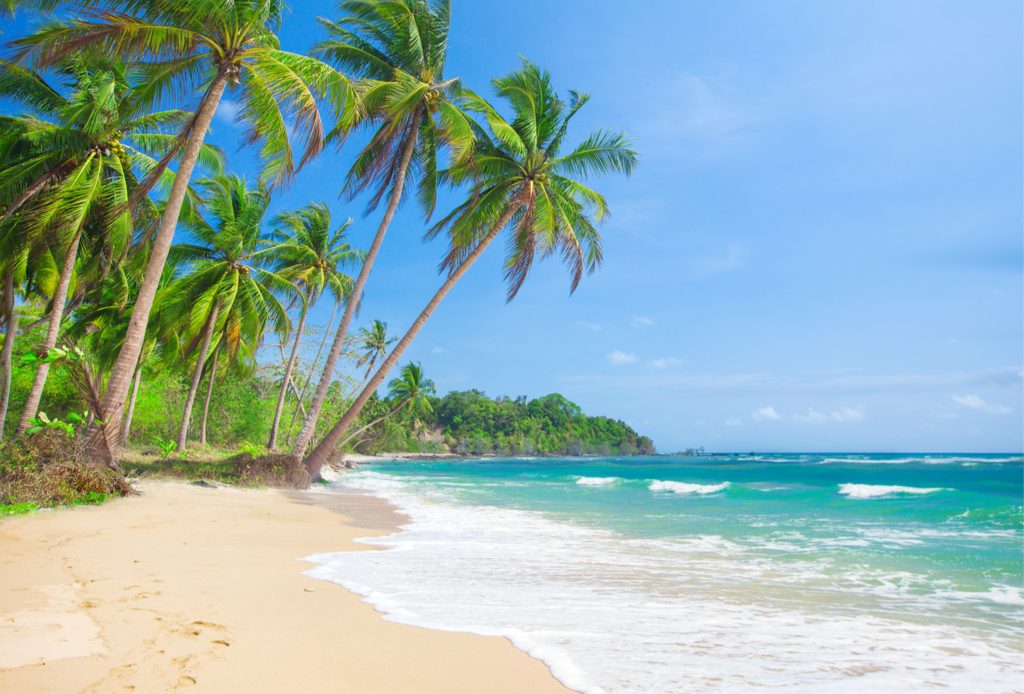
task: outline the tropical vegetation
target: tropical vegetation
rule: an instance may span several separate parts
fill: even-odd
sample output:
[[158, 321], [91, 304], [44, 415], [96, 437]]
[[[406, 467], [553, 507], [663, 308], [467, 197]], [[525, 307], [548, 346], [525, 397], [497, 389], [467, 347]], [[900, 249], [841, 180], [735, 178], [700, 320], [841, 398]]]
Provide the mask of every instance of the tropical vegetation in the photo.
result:
[[[650, 442], [619, 421], [587, 416], [562, 396], [492, 399], [475, 390], [439, 396], [420, 363], [399, 364], [423, 326], [473, 264], [499, 237], [506, 236], [504, 274], [509, 302], [516, 297], [535, 261], [555, 254], [568, 266], [570, 292], [603, 262], [600, 226], [609, 206], [590, 181], [634, 170], [638, 159], [625, 135], [605, 129], [578, 136], [571, 125], [590, 97], [578, 91], [557, 92], [550, 73], [528, 61], [492, 82], [493, 102], [449, 73], [451, 8], [449, 0], [342, 0], [336, 18], [319, 20], [322, 33], [309, 55], [283, 49], [280, 34], [289, 12], [281, 0], [42, 0], [6, 3], [0, 16], [46, 10], [29, 34], [10, 39], [0, 62], [0, 302], [0, 438], [0, 476], [18, 475], [29, 487], [65, 490], [68, 479], [90, 480], [90, 494], [116, 493], [124, 487], [121, 460], [144, 448], [182, 461], [204, 446], [243, 455], [249, 480], [265, 470], [296, 485], [319, 475], [320, 466], [342, 451], [421, 450], [462, 453], [586, 454], [651, 452]], [[393, 334], [386, 322], [358, 316], [377, 290], [369, 280], [396, 213], [407, 198], [414, 198], [426, 241], [444, 239], [439, 286], [408, 329]], [[348, 200], [361, 202], [368, 224], [354, 222], [319, 200], [271, 214], [277, 192], [318, 156], [339, 160], [337, 190]], [[239, 144], [256, 145], [260, 170], [243, 177], [207, 138], [215, 114], [227, 98], [245, 132]], [[0, 493], [0, 504], [68, 502], [73, 491], [26, 499]], [[448, 188], [462, 202], [438, 214], [440, 188]], [[351, 244], [356, 231], [370, 239], [365, 251]], [[421, 240], [401, 236], [388, 242], [405, 246]], [[39, 481], [58, 468], [65, 471], [45, 484]], [[33, 464], [33, 439], [42, 448]]]

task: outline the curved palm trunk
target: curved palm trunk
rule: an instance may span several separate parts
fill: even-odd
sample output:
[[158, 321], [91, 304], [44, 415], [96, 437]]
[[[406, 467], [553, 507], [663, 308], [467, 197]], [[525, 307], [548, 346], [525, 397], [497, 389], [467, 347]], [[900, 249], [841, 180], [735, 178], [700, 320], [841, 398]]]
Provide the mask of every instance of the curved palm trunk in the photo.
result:
[[130, 434], [130, 429], [142, 376], [142, 360], [140, 360], [133, 379], [127, 411], [122, 428], [120, 440], [120, 445], [123, 447], [127, 446]]
[[[41, 349], [44, 355], [56, 346], [58, 336], [64, 314], [66, 300], [77, 257], [78, 249], [82, 233], [81, 225], [67, 248], [58, 283], [53, 294], [47, 334]], [[38, 364], [30, 391], [16, 430], [17, 435], [23, 434], [27, 429], [31, 420], [36, 416], [39, 405], [50, 367], [48, 362], [43, 361]]]
[[315, 480], [319, 478], [321, 468], [337, 445], [348, 428], [355, 421], [365, 404], [376, 390], [450, 290], [472, 265], [510, 220], [523, 203], [521, 199], [508, 208], [497, 223], [440, 287], [390, 354], [341, 418], [304, 461], [311, 478]]
[[409, 401], [407, 400], [401, 402], [395, 407], [376, 419], [361, 427], [339, 441], [335, 447], [339, 448], [344, 445], [357, 436], [386, 420], [398, 413]]
[[284, 376], [277, 403], [268, 443], [268, 449], [275, 452], [277, 448], [277, 441], [280, 423], [291, 379], [294, 364], [297, 357], [300, 344], [308, 311], [313, 298], [313, 292], [309, 289], [302, 308], [292, 349], [285, 368]]
[[109, 464], [116, 467], [115, 457], [123, 410], [131, 379], [141, 353], [150, 314], [192, 173], [198, 160], [201, 147], [215, 112], [222, 98], [227, 82], [227, 74], [222, 70], [215, 78], [200, 104], [179, 165], [151, 251], [123, 344], [110, 376], [102, 402], [101, 415], [105, 415], [99, 436], [94, 437], [91, 448], [93, 454], [102, 458]]
[[[409, 135], [396, 176], [393, 190], [387, 208], [355, 282], [351, 293], [346, 302], [345, 310], [330, 351], [328, 355], [320, 381], [309, 408], [308, 415], [291, 454], [297, 459], [302, 457], [314, 434], [321, 410], [323, 406], [336, 364], [344, 345], [348, 330], [356, 309], [359, 305], [364, 288], [384, 238], [401, 200], [407, 174], [416, 143], [416, 132], [412, 131]], [[414, 116], [414, 121], [418, 121], [420, 112], [418, 109]]]
[[[316, 355], [310, 367], [310, 373], [304, 380], [302, 388], [297, 390], [295, 394], [299, 406], [294, 410], [288, 429], [287, 446], [291, 448], [293, 438], [295, 434], [294, 428], [297, 418], [301, 413], [303, 424], [308, 419], [307, 412], [304, 406], [304, 400], [307, 390], [325, 347], [327, 338], [330, 334], [337, 313], [338, 303], [334, 301], [331, 315], [323, 336], [318, 347]], [[295, 388], [295, 380], [293, 377], [292, 387]]]
[[201, 424], [200, 442], [205, 447], [207, 443], [207, 425], [209, 408], [213, 392], [219, 353], [215, 351], [213, 355], [208, 377], [208, 388], [204, 400]]
[[15, 312], [14, 289], [14, 274], [12, 269], [4, 274], [4, 321], [6, 328], [4, 343], [0, 357], [0, 411], [0, 440], [3, 440], [10, 395], [12, 372], [12, 361], [13, 347], [17, 332], [17, 321]]
[[177, 441], [177, 451], [185, 450], [190, 424], [191, 414], [202, 375], [210, 342], [215, 327], [220, 305], [215, 304], [204, 326], [201, 344], [197, 356], [197, 361], [192, 378], [185, 405]]

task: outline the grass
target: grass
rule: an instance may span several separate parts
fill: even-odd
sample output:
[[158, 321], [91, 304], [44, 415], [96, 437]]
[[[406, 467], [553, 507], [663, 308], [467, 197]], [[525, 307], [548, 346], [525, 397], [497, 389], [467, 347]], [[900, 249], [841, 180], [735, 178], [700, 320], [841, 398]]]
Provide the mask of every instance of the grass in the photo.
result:
[[21, 515], [33, 512], [39, 509], [37, 504], [29, 502], [24, 502], [18, 503], [4, 505], [0, 505], [0, 517]]
[[249, 449], [188, 449], [183, 457], [164, 457], [151, 451], [127, 451], [122, 455], [121, 466], [127, 476], [134, 478], [153, 478], [197, 481], [202, 480], [213, 481], [228, 485], [249, 488], [273, 487], [305, 488], [310, 482], [301, 464], [284, 455], [269, 455], [265, 450], [253, 447]]

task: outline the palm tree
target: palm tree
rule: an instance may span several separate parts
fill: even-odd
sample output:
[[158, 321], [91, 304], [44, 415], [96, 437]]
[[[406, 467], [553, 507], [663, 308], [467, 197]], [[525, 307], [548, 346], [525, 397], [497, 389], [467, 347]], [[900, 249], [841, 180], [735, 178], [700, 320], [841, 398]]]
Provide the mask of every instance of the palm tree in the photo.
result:
[[262, 236], [261, 225], [271, 197], [262, 183], [254, 189], [248, 188], [245, 179], [237, 176], [220, 176], [202, 182], [204, 208], [186, 219], [185, 224], [197, 243], [175, 245], [169, 254], [173, 261], [187, 267], [184, 275], [170, 285], [159, 301], [171, 320], [178, 319], [187, 326], [185, 332], [190, 339], [184, 342], [184, 354], [195, 353], [196, 361], [177, 440], [177, 450], [184, 450], [187, 443], [192, 409], [211, 345], [223, 340], [227, 349], [238, 351], [244, 337], [257, 342], [269, 320], [279, 332], [288, 324], [287, 313], [274, 293], [291, 290], [291, 285], [268, 269], [273, 249]]
[[364, 191], [373, 192], [367, 211], [373, 211], [386, 196], [387, 206], [345, 308], [302, 429], [292, 453], [300, 458], [312, 440], [334, 371], [345, 344], [348, 331], [386, 233], [402, 199], [409, 173], [419, 173], [418, 200], [429, 218], [436, 201], [438, 149], [447, 144], [457, 152], [466, 151], [473, 141], [468, 117], [449, 99], [458, 93], [459, 80], [444, 78], [451, 0], [346, 0], [340, 4], [346, 16], [336, 21], [321, 20], [330, 35], [315, 51], [362, 81], [364, 116], [361, 123], [375, 130], [368, 144], [358, 155], [345, 181], [345, 191], [352, 197]]
[[435, 395], [436, 391], [433, 381], [424, 377], [422, 366], [418, 363], [410, 362], [401, 369], [399, 377], [389, 382], [389, 399], [394, 403], [384, 414], [354, 431], [336, 444], [335, 449], [343, 445], [360, 434], [389, 419], [404, 410], [410, 412], [415, 417], [422, 413], [433, 411], [429, 398]]
[[632, 173], [638, 158], [623, 135], [600, 131], [593, 133], [567, 154], [560, 154], [570, 121], [589, 97], [571, 91], [568, 107], [552, 89], [549, 74], [526, 61], [520, 70], [493, 81], [497, 94], [508, 102], [515, 116], [509, 123], [488, 103], [474, 94], [466, 94], [466, 106], [485, 115], [490, 132], [479, 131], [473, 159], [458, 161], [443, 177], [453, 185], [471, 181], [471, 197], [431, 229], [431, 235], [447, 230], [451, 247], [441, 266], [448, 277], [338, 422], [304, 462], [315, 479], [324, 461], [391, 369], [450, 290], [503, 229], [512, 229], [505, 269], [509, 301], [517, 294], [538, 251], [542, 257], [558, 252], [568, 266], [572, 277], [571, 291], [575, 291], [584, 271], [593, 271], [602, 260], [601, 239], [595, 225], [608, 214], [603, 196], [575, 179], [608, 172]]
[[276, 243], [274, 253], [277, 272], [283, 278], [293, 283], [299, 291], [301, 303], [299, 318], [291, 351], [286, 363], [283, 380], [276, 407], [268, 443], [269, 450], [276, 450], [280, 423], [289, 387], [292, 387], [292, 373], [298, 354], [308, 312], [326, 289], [330, 292], [336, 305], [344, 302], [351, 291], [352, 279], [341, 269], [356, 266], [363, 258], [363, 254], [351, 248], [346, 239], [351, 220], [347, 220], [332, 231], [330, 211], [324, 203], [313, 203], [298, 211], [280, 214], [276, 223], [278, 228], [273, 237]]
[[[78, 19], [48, 23], [31, 36], [14, 42], [22, 59], [47, 65], [69, 54], [86, 48], [139, 63], [141, 95], [147, 98], [184, 100], [197, 91], [201, 94], [196, 111], [179, 133], [174, 150], [160, 162], [165, 165], [178, 158], [178, 174], [170, 191], [125, 338], [102, 400], [105, 446], [93, 445], [94, 452], [113, 462], [124, 403], [139, 357], [163, 268], [170, 250], [186, 191], [215, 111], [228, 89], [242, 105], [237, 118], [249, 125], [248, 142], [262, 142], [265, 178], [274, 183], [286, 182], [297, 169], [288, 128], [294, 127], [297, 139], [304, 141], [305, 149], [298, 167], [321, 151], [326, 135], [317, 99], [326, 99], [340, 112], [336, 127], [340, 133], [349, 128], [358, 101], [349, 80], [318, 59], [281, 50], [276, 32], [280, 29], [285, 8], [281, 0], [248, 0], [244, 2], [224, 2], [217, 0], [108, 0], [105, 11], [87, 11]], [[86, 5], [98, 4], [96, 0], [84, 0]]]
[[369, 329], [365, 328], [360, 329], [359, 336], [359, 347], [361, 353], [357, 363], [357, 367], [368, 366], [363, 380], [369, 378], [371, 371], [379, 359], [383, 358], [392, 344], [396, 341], [396, 338], [389, 338], [387, 334], [387, 323], [379, 320], [374, 320]]
[[[10, 396], [12, 373], [12, 360], [14, 343], [17, 333], [18, 323], [15, 308], [15, 269], [6, 267], [1, 270], [3, 279], [3, 286], [0, 290], [0, 299], [3, 305], [3, 323], [5, 327], [4, 343], [0, 353], [0, 440], [3, 439]], [[8, 260], [4, 265], [12, 262]]]
[[[0, 62], [0, 94], [14, 96], [31, 111], [22, 117], [0, 117], [6, 133], [4, 169], [0, 176], [0, 199], [5, 207], [2, 218], [5, 252], [19, 256], [34, 247], [46, 246], [42, 264], [29, 268], [30, 272], [43, 270], [50, 303], [48, 332], [39, 350], [45, 354], [56, 345], [83, 244], [91, 245], [92, 268], [105, 270], [124, 257], [132, 243], [135, 224], [129, 199], [139, 185], [135, 173], [156, 169], [156, 158], [164, 155], [173, 145], [175, 137], [160, 130], [187, 121], [188, 113], [176, 110], [151, 113], [135, 98], [127, 83], [125, 65], [106, 59], [78, 57], [61, 64], [60, 74], [73, 82], [73, 91], [66, 99], [40, 75], [8, 62]], [[49, 362], [40, 362], [16, 431], [23, 433], [37, 410], [49, 371]], [[207, 148], [206, 159], [215, 164], [217, 153]], [[55, 272], [47, 272], [50, 257]]]

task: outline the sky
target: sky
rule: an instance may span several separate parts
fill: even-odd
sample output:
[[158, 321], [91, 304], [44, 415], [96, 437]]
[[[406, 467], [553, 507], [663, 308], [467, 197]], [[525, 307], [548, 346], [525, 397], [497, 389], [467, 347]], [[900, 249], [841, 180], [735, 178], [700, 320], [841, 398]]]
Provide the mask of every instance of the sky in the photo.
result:
[[[408, 351], [442, 392], [476, 387], [491, 395], [563, 394], [591, 413], [625, 420], [665, 452], [700, 446], [717, 451], [1020, 451], [1024, 446], [1024, 209], [1022, 15], [1020, 2], [743, 1], [695, 2], [653, 0], [637, 5], [601, 0], [519, 0], [512, 6], [491, 0], [455, 0], [447, 74], [488, 96], [490, 78], [516, 69], [522, 56], [550, 70], [557, 88], [587, 91], [593, 98], [573, 123], [577, 140], [596, 128], [626, 130], [642, 157], [636, 174], [591, 181], [608, 199], [613, 216], [602, 226], [606, 263], [570, 297], [568, 274], [555, 258], [536, 265], [518, 298], [506, 305], [501, 267], [503, 249], [496, 243], [453, 291]], [[443, 242], [425, 243], [423, 217], [411, 203], [400, 210], [372, 274], [358, 323], [384, 319], [396, 336], [408, 326], [436, 288]], [[353, 244], [368, 247], [381, 212], [363, 217], [365, 200], [347, 201], [338, 194], [354, 149], [325, 153], [274, 197], [274, 212], [322, 199], [339, 220], [351, 216]], [[305, 51], [321, 36], [315, 17], [337, 15], [334, 2], [294, 2], [281, 35], [284, 49]], [[237, 107], [230, 94], [217, 115], [211, 139], [228, 150], [231, 169], [256, 177], [254, 152], [239, 148], [241, 129], [231, 120]], [[331, 309], [324, 300], [313, 312], [312, 323], [326, 325]], [[458, 192], [441, 197], [441, 213], [459, 201]]]

